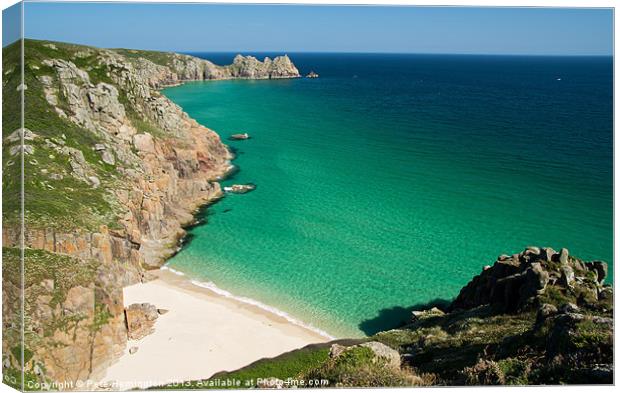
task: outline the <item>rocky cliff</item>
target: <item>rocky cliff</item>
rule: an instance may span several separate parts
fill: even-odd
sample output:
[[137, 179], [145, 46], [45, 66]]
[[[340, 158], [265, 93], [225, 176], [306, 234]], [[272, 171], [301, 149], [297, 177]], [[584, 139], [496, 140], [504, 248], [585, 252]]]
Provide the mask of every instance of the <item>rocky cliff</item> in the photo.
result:
[[[96, 378], [125, 349], [127, 338], [121, 287], [148, 279], [148, 269], [159, 267], [176, 249], [179, 240], [184, 234], [183, 226], [191, 222], [198, 207], [221, 196], [218, 180], [229, 170], [232, 156], [215, 132], [200, 125], [159, 92], [159, 88], [189, 80], [241, 78], [263, 79], [300, 77], [298, 71], [287, 56], [259, 61], [253, 57], [236, 56], [232, 65], [219, 66], [205, 60], [180, 54], [127, 50], [110, 50], [68, 44], [26, 40], [24, 53], [25, 83], [21, 86], [18, 44], [4, 48], [3, 103], [3, 193], [4, 313], [3, 361], [5, 373], [19, 379], [21, 351], [25, 353], [26, 376], [32, 380], [68, 382]], [[21, 152], [24, 158], [25, 234], [25, 346], [20, 345], [21, 320], [20, 316], [19, 199]], [[23, 90], [26, 104], [24, 129], [19, 122], [19, 95]]]

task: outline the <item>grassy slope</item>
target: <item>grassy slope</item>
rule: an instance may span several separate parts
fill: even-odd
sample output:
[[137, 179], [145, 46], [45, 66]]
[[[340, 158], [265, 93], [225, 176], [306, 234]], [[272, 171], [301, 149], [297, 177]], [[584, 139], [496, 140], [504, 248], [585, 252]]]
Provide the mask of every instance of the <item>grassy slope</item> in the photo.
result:
[[[224, 388], [228, 389], [249, 388], [254, 386], [261, 379], [266, 379], [272, 377], [284, 380], [300, 376], [323, 363], [328, 358], [329, 348], [311, 346], [281, 355], [273, 359], [267, 359], [256, 362], [248, 366], [236, 371], [219, 373], [215, 375], [207, 380], [189, 382], [182, 385], [168, 385], [162, 389], [220, 389]], [[229, 386], [219, 386], [227, 380], [233, 381], [233, 385]], [[234, 381], [239, 381], [237, 385]]]
[[159, 65], [168, 66], [170, 63], [173, 52], [161, 52], [157, 51], [141, 50], [125, 49], [120, 48], [113, 50], [129, 59], [136, 59], [143, 58], [149, 60], [154, 63]]
[[[49, 42], [34, 40], [25, 40], [25, 83], [27, 87], [25, 99], [25, 127], [41, 137], [26, 143], [34, 146], [34, 153], [27, 155], [24, 163], [25, 183], [26, 223], [29, 228], [55, 228], [66, 231], [78, 228], [96, 229], [103, 224], [113, 227], [117, 225], [117, 209], [114, 204], [114, 198], [106, 191], [122, 185], [122, 181], [115, 167], [104, 163], [92, 147], [101, 140], [97, 135], [59, 116], [45, 99], [42, 84], [37, 78], [44, 75], [53, 76], [55, 86], [59, 86], [55, 71], [41, 62], [46, 59], [67, 59], [72, 61], [80, 68], [87, 71], [92, 83], [104, 82], [114, 84], [107, 74], [108, 70], [97, 61], [97, 48], [54, 42], [55, 50], [46, 46]], [[20, 83], [19, 46], [14, 44], [3, 49], [3, 63], [5, 69], [3, 95], [3, 139], [20, 127], [20, 100], [17, 88]], [[45, 144], [45, 138], [82, 151], [87, 162], [95, 171], [103, 185], [96, 190], [88, 184], [69, 175], [57, 181], [40, 172], [44, 168], [50, 173], [71, 173], [68, 157], [57, 154]], [[3, 142], [3, 192], [7, 195], [19, 195], [19, 155], [11, 156], [8, 149], [19, 143]], [[139, 131], [152, 133], [155, 137], [166, 137], [165, 132], [148, 120], [142, 118], [129, 105], [125, 105], [126, 112], [131, 122]], [[18, 224], [19, 198], [5, 197], [3, 201], [3, 220], [5, 226]], [[167, 59], [169, 54], [154, 52], [144, 52], [147, 58]], [[60, 109], [68, 110], [64, 97], [58, 92]], [[126, 93], [118, 86], [121, 103], [127, 104]], [[142, 51], [118, 50], [122, 53], [133, 53], [133, 57], [142, 55]], [[91, 55], [83, 55], [88, 50], [92, 51]], [[79, 51], [82, 55], [76, 56]]]
[[[56, 50], [49, 49], [37, 41], [25, 41], [25, 83], [27, 87], [25, 98], [25, 127], [41, 137], [26, 143], [34, 146], [34, 153], [26, 156], [24, 161], [26, 220], [26, 225], [31, 228], [58, 228], [66, 231], [76, 228], [96, 228], [101, 224], [113, 224], [117, 221], [103, 188], [94, 189], [89, 185], [68, 175], [62, 179], [54, 180], [40, 172], [44, 169], [51, 173], [72, 173], [67, 156], [58, 154], [44, 144], [45, 137], [57, 143], [62, 140], [66, 145], [82, 151], [87, 162], [96, 172], [103, 184], [113, 184], [115, 180], [114, 168], [102, 162], [92, 149], [93, 144], [100, 142], [95, 134], [77, 126], [66, 119], [61, 118], [45, 100], [42, 86], [37, 77], [42, 75], [55, 76], [55, 71], [42, 64], [42, 60], [53, 58], [71, 58], [74, 49], [60, 47]], [[19, 175], [19, 168], [16, 162], [19, 156], [11, 156], [7, 151], [13, 144], [3, 143], [3, 168], [8, 169], [3, 186], [5, 193], [16, 194], [19, 183], [15, 180]], [[2, 112], [9, 115], [9, 120], [3, 123], [3, 138], [19, 128], [18, 108], [5, 107]], [[5, 89], [10, 94], [17, 93], [16, 88], [19, 83], [19, 71], [15, 70], [4, 77], [8, 79]], [[4, 198], [3, 203], [4, 210], [10, 213], [14, 211], [14, 199]], [[4, 48], [4, 56], [14, 56], [15, 47]], [[5, 225], [14, 223], [16, 218], [5, 214], [4, 219]], [[15, 101], [11, 99], [8, 104], [13, 105]]]

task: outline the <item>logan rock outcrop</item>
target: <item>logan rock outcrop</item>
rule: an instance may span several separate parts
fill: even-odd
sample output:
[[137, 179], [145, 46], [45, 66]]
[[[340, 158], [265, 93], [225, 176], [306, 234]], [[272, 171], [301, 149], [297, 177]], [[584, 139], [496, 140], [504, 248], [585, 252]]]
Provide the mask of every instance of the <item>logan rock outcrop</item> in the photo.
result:
[[549, 248], [529, 247], [522, 252], [511, 256], [501, 255], [492, 267], [487, 267], [461, 290], [458, 296], [451, 304], [451, 309], [469, 309], [488, 304], [506, 312], [514, 312], [541, 302], [550, 287], [558, 293], [569, 292], [576, 295], [580, 303], [596, 303], [605, 290], [603, 283], [607, 272], [607, 264], [599, 261], [587, 262], [569, 256], [568, 250], [564, 248], [559, 252]]

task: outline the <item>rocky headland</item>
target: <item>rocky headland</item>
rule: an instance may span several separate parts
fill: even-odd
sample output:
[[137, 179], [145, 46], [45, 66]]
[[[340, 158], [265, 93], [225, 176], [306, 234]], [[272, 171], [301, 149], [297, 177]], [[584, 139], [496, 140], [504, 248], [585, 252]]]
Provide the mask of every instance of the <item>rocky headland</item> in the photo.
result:
[[[26, 380], [69, 382], [97, 378], [126, 348], [128, 334], [122, 287], [149, 279], [149, 270], [157, 268], [176, 251], [186, 225], [192, 222], [196, 209], [223, 196], [218, 180], [230, 170], [232, 155], [215, 132], [200, 125], [158, 91], [162, 88], [188, 81], [238, 78], [267, 79], [300, 77], [299, 72], [287, 56], [260, 61], [253, 57], [237, 55], [231, 65], [220, 66], [199, 58], [172, 53], [96, 48], [62, 43], [26, 40], [24, 46], [25, 87], [21, 85], [19, 44], [4, 47], [3, 105], [3, 192], [3, 276], [4, 322], [3, 353], [4, 374], [13, 378], [18, 386], [21, 353], [24, 353]], [[21, 151], [24, 157], [25, 226], [25, 282], [21, 281], [19, 246], [20, 240], [19, 180]], [[25, 346], [20, 345], [21, 326], [20, 289], [23, 283], [25, 290]], [[22, 90], [26, 101], [24, 129], [20, 125], [19, 104]]]

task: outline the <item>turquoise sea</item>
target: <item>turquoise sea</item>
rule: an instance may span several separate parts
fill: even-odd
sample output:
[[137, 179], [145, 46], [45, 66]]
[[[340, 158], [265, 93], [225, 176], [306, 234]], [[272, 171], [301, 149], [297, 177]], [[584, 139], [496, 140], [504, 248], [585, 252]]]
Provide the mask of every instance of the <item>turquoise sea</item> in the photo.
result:
[[[194, 82], [164, 90], [165, 94], [201, 123], [217, 131], [237, 155], [238, 172], [223, 184], [253, 182], [257, 190], [244, 195], [229, 195], [202, 213], [205, 224], [192, 227], [187, 244], [167, 265], [196, 280], [269, 305], [335, 336], [360, 336], [397, 325], [408, 318], [410, 307], [453, 298], [464, 284], [499, 255], [519, 252], [529, 245], [567, 247], [574, 256], [613, 262], [612, 57], [538, 57], [354, 54], [305, 54], [289, 54], [303, 74], [313, 70], [322, 76], [317, 79]], [[220, 64], [230, 63], [234, 54], [196, 54]], [[230, 133], [248, 132], [253, 138], [246, 141], [226, 141]]]

